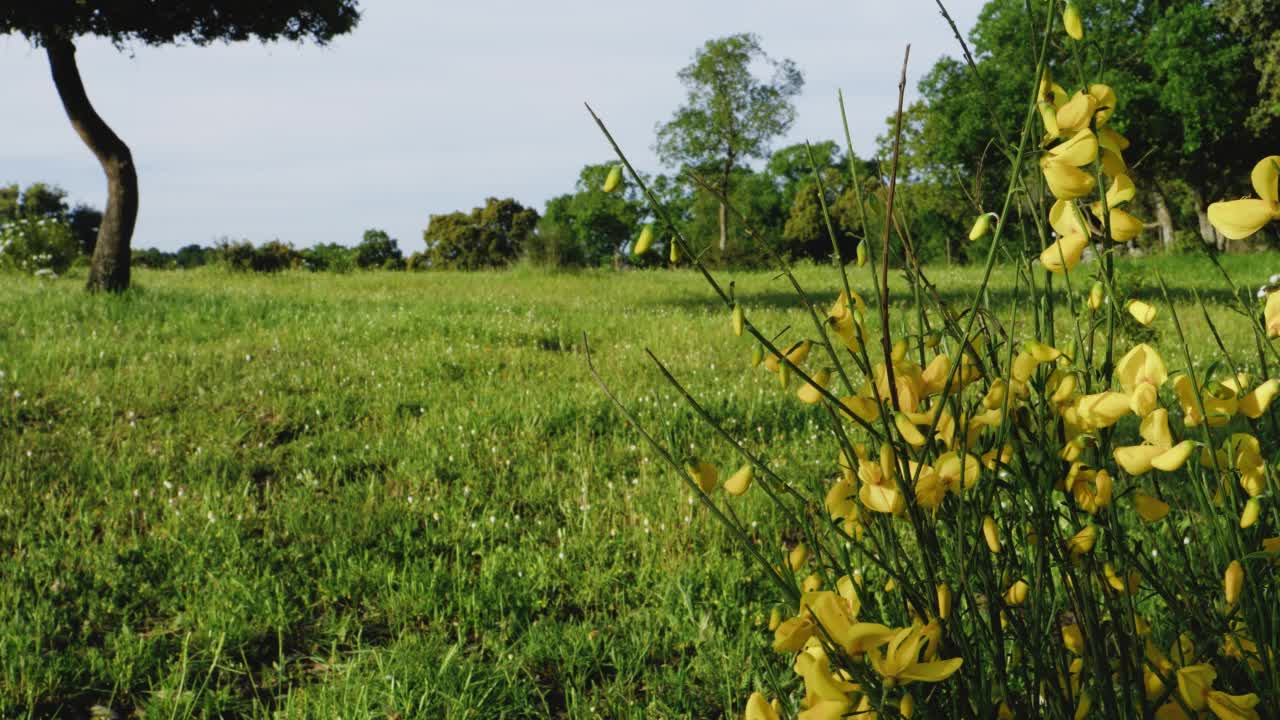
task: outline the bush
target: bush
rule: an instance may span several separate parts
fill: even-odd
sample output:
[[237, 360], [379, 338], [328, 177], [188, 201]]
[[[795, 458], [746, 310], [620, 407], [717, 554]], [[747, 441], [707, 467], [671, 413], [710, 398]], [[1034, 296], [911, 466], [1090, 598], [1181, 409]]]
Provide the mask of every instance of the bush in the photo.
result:
[[351, 248], [335, 243], [325, 243], [301, 250], [302, 267], [313, 272], [322, 272], [347, 273], [352, 271], [356, 266], [355, 252]]
[[19, 217], [0, 226], [0, 267], [6, 267], [23, 273], [64, 274], [78, 254], [78, 249], [73, 231], [69, 224], [63, 220], [50, 218]]
[[290, 245], [277, 240], [269, 241], [256, 249], [248, 240], [235, 240], [223, 239], [218, 242], [213, 251], [219, 263], [230, 270], [240, 272], [274, 273], [297, 267], [302, 263], [302, 256]]
[[[640, 428], [651, 448], [754, 559], [758, 572], [771, 581], [773, 649], [800, 679], [779, 683], [774, 669], [761, 669], [746, 704], [746, 717], [1107, 718], [1257, 720], [1280, 709], [1280, 516], [1276, 502], [1280, 381], [1269, 349], [1280, 332], [1280, 292], [1269, 295], [1261, 308], [1234, 295], [1229, 308], [1250, 320], [1250, 335], [1230, 350], [1209, 313], [1179, 317], [1158, 275], [1118, 276], [1116, 263], [1080, 260], [1087, 245], [1113, 248], [1140, 232], [1142, 223], [1120, 207], [1135, 196], [1109, 117], [1123, 102], [1123, 89], [1096, 84], [1073, 94], [1049, 82], [1047, 68], [1031, 66], [1027, 80], [1042, 79], [1013, 150], [1002, 216], [986, 243], [984, 279], [958, 307], [948, 307], [920, 268], [906, 274], [912, 303], [866, 305], [856, 289], [889, 297], [888, 271], [873, 254], [870, 289], [857, 273], [836, 269], [820, 306], [796, 283], [795, 309], [813, 322], [784, 326], [792, 316], [739, 304], [698, 258], [692, 259], [712, 282], [735, 331], [779, 393], [810, 409], [827, 445], [828, 470], [819, 474], [771, 459], [767, 443], [667, 379], [707, 424], [705, 438]], [[1210, 205], [1210, 221], [1244, 235], [1271, 226], [1278, 216], [1264, 199]], [[997, 323], [987, 285], [1001, 258], [1009, 275], [1057, 274], [1055, 281], [1018, 284], [1012, 303], [1024, 316]], [[1280, 155], [1259, 161], [1250, 176], [1258, 197], [1275, 197]], [[1218, 346], [1188, 348], [1182, 333], [1189, 322], [1207, 324]], [[1022, 241], [1048, 222], [1057, 238], [1045, 248]], [[724, 483], [710, 455], [718, 450], [735, 457]], [[1031, 181], [1049, 189], [1034, 201], [1018, 194]], [[888, 211], [870, 236], [892, 238]], [[1093, 225], [1077, 220], [1094, 207], [1108, 222]], [[1163, 358], [1151, 343], [1161, 336], [1175, 350]], [[900, 240], [887, 248], [902, 262], [909, 250]], [[771, 520], [782, 523], [775, 536], [762, 532]]]

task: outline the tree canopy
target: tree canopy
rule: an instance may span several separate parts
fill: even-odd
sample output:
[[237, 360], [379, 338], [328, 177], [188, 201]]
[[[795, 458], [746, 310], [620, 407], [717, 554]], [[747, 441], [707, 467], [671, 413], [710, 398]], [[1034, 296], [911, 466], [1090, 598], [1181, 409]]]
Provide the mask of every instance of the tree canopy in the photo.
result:
[[0, 3], [0, 34], [17, 33], [42, 46], [48, 38], [59, 37], [70, 39], [83, 35], [94, 35], [107, 38], [117, 44], [136, 42], [153, 45], [181, 42], [204, 44], [220, 41], [262, 40], [309, 40], [322, 43], [351, 30], [359, 19], [358, 0], [168, 0], [159, 4], [153, 0], [40, 0], [36, 2]]

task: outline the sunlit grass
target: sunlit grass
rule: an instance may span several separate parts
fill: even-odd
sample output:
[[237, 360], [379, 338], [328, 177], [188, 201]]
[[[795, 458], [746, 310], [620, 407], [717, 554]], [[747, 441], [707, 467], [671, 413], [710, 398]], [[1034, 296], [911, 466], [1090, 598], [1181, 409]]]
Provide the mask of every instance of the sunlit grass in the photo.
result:
[[[651, 348], [703, 403], [793, 478], [826, 480], [836, 468], [818, 413], [779, 391], [772, 374], [749, 372], [750, 343], [730, 338], [728, 315], [692, 272], [288, 275], [261, 277], [203, 272], [139, 272], [137, 290], [122, 298], [87, 296], [76, 283], [0, 276], [0, 608], [0, 716], [79, 715], [98, 705], [160, 717], [208, 715], [526, 717], [716, 717], [763, 684], [750, 658], [765, 656], [765, 582], [727, 533], [695, 506], [689, 492], [648, 454], [589, 378], [580, 348], [585, 331], [602, 373], [649, 426], [712, 462], [737, 464], [644, 360]], [[1228, 346], [1246, 365], [1255, 356], [1244, 319], [1228, 308], [1221, 278], [1202, 257], [1138, 259], [1118, 273], [1141, 298], [1159, 299], [1154, 268], [1171, 284], [1194, 360], [1221, 356], [1192, 296], [1199, 289]], [[728, 273], [756, 325], [794, 335], [811, 326], [784, 282], [767, 273]], [[928, 272], [947, 300], [966, 306], [978, 270], [933, 268]], [[1223, 259], [1249, 297], [1277, 261], [1273, 254]], [[829, 268], [802, 268], [798, 277], [824, 309], [837, 293]], [[1120, 330], [1153, 341], [1176, 366], [1175, 336], [1165, 316], [1150, 331], [1127, 325]], [[1000, 268], [989, 290], [999, 318], [1007, 318], [1014, 273]], [[767, 504], [749, 496], [744, 514], [770, 523]], [[759, 538], [778, 538], [779, 527], [760, 527]], [[910, 302], [899, 280], [896, 304]]]

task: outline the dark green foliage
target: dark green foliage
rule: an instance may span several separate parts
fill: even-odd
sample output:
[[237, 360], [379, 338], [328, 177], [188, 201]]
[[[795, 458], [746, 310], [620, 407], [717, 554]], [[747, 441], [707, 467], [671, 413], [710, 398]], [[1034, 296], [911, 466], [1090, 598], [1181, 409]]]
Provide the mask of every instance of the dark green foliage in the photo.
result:
[[484, 207], [475, 208], [469, 213], [458, 212], [442, 215], [432, 215], [424, 235], [430, 267], [434, 269], [472, 270], [504, 266], [519, 256], [526, 241], [535, 230], [539, 217], [536, 211], [524, 207], [513, 199], [488, 198]]
[[354, 260], [356, 265], [363, 269], [403, 269], [404, 258], [396, 240], [392, 238], [384, 231], [376, 229], [365, 230], [362, 241], [354, 250]]
[[279, 240], [273, 240], [256, 247], [247, 240], [235, 240], [223, 239], [218, 242], [212, 251], [222, 265], [228, 269], [239, 272], [276, 273], [302, 265], [303, 256], [290, 244], [284, 243]]
[[80, 204], [72, 208], [68, 216], [68, 221], [82, 253], [87, 256], [91, 256], [95, 247], [99, 228], [103, 218], [102, 210], [84, 204]]
[[[772, 140], [787, 131], [794, 121], [795, 111], [791, 99], [801, 91], [804, 81], [802, 73], [791, 60], [776, 61], [764, 52], [756, 35], [747, 33], [710, 40], [696, 53], [692, 63], [677, 74], [687, 92], [686, 102], [667, 123], [658, 125], [655, 149], [663, 162], [669, 166], [681, 168], [682, 173], [695, 172], [720, 192], [732, 198], [735, 172], [753, 160], [766, 157]], [[728, 250], [729, 220], [717, 200], [719, 249]], [[773, 72], [766, 78], [757, 77], [752, 71], [763, 67]], [[708, 192], [700, 188], [694, 195]]]
[[526, 253], [536, 264], [559, 267], [599, 266], [606, 263], [621, 251], [637, 231], [638, 224], [646, 213], [644, 202], [633, 183], [626, 183], [613, 193], [605, 193], [601, 188], [613, 164], [586, 165], [580, 173], [574, 193], [559, 196], [548, 201], [544, 215], [538, 223], [538, 231], [527, 240]]
[[336, 243], [322, 243], [300, 251], [303, 267], [314, 272], [320, 272], [324, 271], [342, 273], [349, 272], [356, 267], [355, 252], [352, 248]]
[[359, 19], [358, 0], [168, 0], [158, 3], [148, 0], [41, 0], [37, 2], [7, 2], [0, 5], [0, 34], [19, 33], [38, 43], [46, 36], [76, 37], [82, 35], [99, 35], [119, 45], [136, 42], [152, 45], [180, 42], [203, 44], [219, 41], [262, 40], [311, 40], [321, 43], [351, 30]]

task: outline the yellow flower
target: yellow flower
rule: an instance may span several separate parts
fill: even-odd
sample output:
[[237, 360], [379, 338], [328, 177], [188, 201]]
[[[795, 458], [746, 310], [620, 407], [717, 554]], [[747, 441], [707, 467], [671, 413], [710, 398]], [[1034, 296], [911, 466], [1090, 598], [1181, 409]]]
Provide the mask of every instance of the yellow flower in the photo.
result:
[[727, 479], [724, 484], [725, 491], [732, 496], [740, 496], [744, 494], [750, 486], [753, 480], [754, 473], [753, 466], [749, 463], [741, 465], [740, 469]]
[[850, 693], [857, 689], [857, 685], [839, 680], [831, 671], [828, 658], [824, 655], [816, 656], [805, 651], [797, 656], [794, 665], [795, 672], [803, 678], [806, 690], [805, 705], [811, 709], [820, 711], [805, 717], [824, 718], [839, 718], [851, 706]]
[[1150, 523], [1156, 522], [1163, 518], [1168, 514], [1170, 507], [1168, 504], [1154, 497], [1142, 492], [1136, 492], [1133, 497], [1135, 509], [1139, 515], [1145, 522]]
[[1025, 601], [1029, 592], [1029, 585], [1025, 579], [1019, 579], [1009, 588], [1004, 595], [1004, 600], [1006, 604], [1012, 607], [1016, 607], [1022, 605]]
[[1136, 321], [1145, 326], [1149, 326], [1155, 320], [1157, 312], [1156, 307], [1139, 300], [1131, 300], [1126, 304], [1126, 309]]
[[1072, 624], [1062, 625], [1061, 632], [1065, 647], [1071, 652], [1077, 655], [1083, 655], [1084, 647], [1084, 640], [1082, 632], [1078, 624]]
[[1274, 291], [1268, 294], [1265, 306], [1264, 314], [1267, 337], [1271, 338], [1280, 337], [1280, 292]]
[[719, 477], [717, 468], [710, 463], [704, 462], [692, 462], [686, 466], [687, 472], [702, 491], [704, 493], [711, 493], [715, 489], [719, 482]]
[[1227, 238], [1236, 240], [1245, 238], [1255, 233], [1272, 220], [1280, 219], [1280, 155], [1266, 157], [1256, 164], [1251, 174], [1251, 181], [1258, 198], [1248, 198], [1239, 200], [1213, 203], [1208, 207], [1208, 217], [1211, 224]]
[[621, 166], [615, 165], [610, 170], [603, 185], [603, 192], [608, 193], [614, 192], [620, 185], [623, 179]]
[[1091, 524], [1086, 526], [1069, 539], [1067, 543], [1067, 548], [1071, 555], [1076, 556], [1087, 554], [1093, 550], [1099, 535], [1099, 530], [1097, 526]]
[[924, 632], [924, 626], [914, 625], [896, 632], [883, 653], [877, 649], [872, 649], [869, 654], [873, 668], [884, 678], [886, 685], [904, 685], [914, 681], [929, 682], [940, 682], [947, 679], [961, 667], [963, 659], [959, 658], [937, 661], [920, 661], [920, 654], [928, 639]]
[[1238, 560], [1232, 560], [1224, 574], [1224, 596], [1228, 606], [1233, 606], [1239, 598], [1243, 586], [1244, 576], [1244, 569]]
[[1158, 408], [1151, 411], [1143, 420], [1140, 426], [1140, 434], [1146, 442], [1142, 445], [1121, 447], [1117, 448], [1113, 454], [1118, 464], [1128, 473], [1135, 476], [1141, 475], [1154, 468], [1166, 472], [1175, 471], [1184, 465], [1196, 445], [1194, 441], [1186, 440], [1174, 445], [1168, 426], [1168, 411], [1163, 408]]
[[1080, 15], [1078, 10], [1073, 2], [1068, 2], [1063, 13], [1063, 22], [1064, 28], [1068, 36], [1072, 39], [1078, 41], [1083, 40], [1083, 29]]
[[779, 714], [769, 703], [763, 694], [754, 691], [749, 697], [745, 710], [745, 720], [779, 720]]
[[1256, 419], [1262, 416], [1280, 391], [1280, 380], [1272, 379], [1261, 384], [1251, 392], [1240, 398], [1239, 403], [1239, 411], [1251, 419]]
[[1117, 104], [1117, 97], [1113, 89], [1108, 85], [1097, 83], [1089, 86], [1088, 92], [1096, 101], [1097, 109], [1095, 117], [1095, 123], [1098, 127], [1105, 125], [1114, 112]]
[[[1106, 211], [1109, 216], [1111, 238], [1117, 242], [1127, 242], [1137, 237], [1144, 229], [1144, 223], [1139, 219], [1121, 209], [1113, 207]], [[1090, 210], [1100, 223], [1105, 222], [1103, 209], [1100, 202], [1095, 202], [1090, 205]]]
[[1105, 391], [1100, 393], [1082, 396], [1076, 400], [1074, 407], [1078, 422], [1082, 430], [1091, 431], [1105, 428], [1113, 425], [1130, 412], [1130, 398], [1121, 392]]
[[1143, 398], [1139, 401], [1135, 397], [1131, 404], [1133, 411], [1141, 417], [1147, 417], [1155, 408], [1156, 392], [1168, 378], [1168, 372], [1163, 360], [1157, 351], [1145, 343], [1141, 343], [1133, 348], [1120, 359], [1116, 366], [1116, 375], [1124, 391], [1132, 396], [1140, 393]]
[[1088, 229], [1080, 215], [1074, 202], [1063, 200], [1056, 200], [1049, 213], [1049, 222], [1054, 231], [1061, 237], [1075, 233], [1088, 234]]
[[1078, 507], [1089, 514], [1095, 514], [1111, 503], [1113, 490], [1113, 483], [1109, 473], [1104, 469], [1094, 470], [1086, 467], [1081, 463], [1077, 462], [1072, 464], [1065, 481], [1066, 492], [1072, 495]]
[[1082, 127], [1071, 138], [1049, 149], [1047, 154], [1056, 161], [1063, 162], [1078, 168], [1090, 164], [1096, 160], [1099, 146], [1097, 138], [1088, 127]]
[[863, 334], [862, 319], [866, 311], [866, 305], [862, 298], [855, 292], [851, 298], [843, 290], [828, 312], [827, 321], [833, 331], [846, 345], [852, 352], [858, 352], [861, 346]]
[[[803, 340], [793, 344], [783, 353], [787, 359], [794, 365], [799, 366], [809, 355], [811, 344], [810, 340]], [[765, 360], [765, 365], [768, 370], [772, 372], [779, 372], [783, 365], [779, 356], [775, 354], [770, 354]]]
[[1086, 172], [1064, 160], [1048, 156], [1041, 161], [1041, 167], [1050, 191], [1056, 198], [1064, 200], [1071, 200], [1084, 197], [1091, 193], [1096, 183], [1094, 176]]
[[1084, 233], [1075, 232], [1068, 235], [1063, 236], [1044, 249], [1040, 255], [1040, 262], [1045, 269], [1056, 274], [1062, 274], [1075, 268], [1079, 263], [1088, 244], [1088, 238]]
[[1260, 703], [1260, 698], [1255, 694], [1230, 695], [1223, 692], [1214, 690], [1209, 692], [1206, 698], [1208, 709], [1220, 720], [1259, 720], [1259, 714], [1254, 708]]
[[1209, 664], [1197, 664], [1178, 669], [1176, 674], [1179, 694], [1185, 704], [1191, 709], [1198, 712], [1206, 709], [1207, 703], [1207, 697], [1216, 678], [1216, 672]]
[[1097, 108], [1097, 99], [1090, 94], [1080, 91], [1059, 107], [1056, 118], [1060, 131], [1064, 134], [1073, 135], [1083, 129], [1087, 128]]
[[809, 557], [809, 551], [806, 544], [800, 543], [789, 551], [787, 557], [787, 565], [793, 572], [802, 567]]
[[811, 377], [812, 382], [807, 382], [797, 390], [796, 395], [803, 402], [810, 405], [818, 403], [823, 397], [820, 388], [825, 389], [830, 380], [831, 374], [829, 369], [823, 368]]
[[796, 616], [785, 620], [775, 629], [773, 647], [775, 651], [784, 652], [798, 652], [803, 649], [805, 644], [815, 633], [816, 627], [812, 619], [806, 616]]

